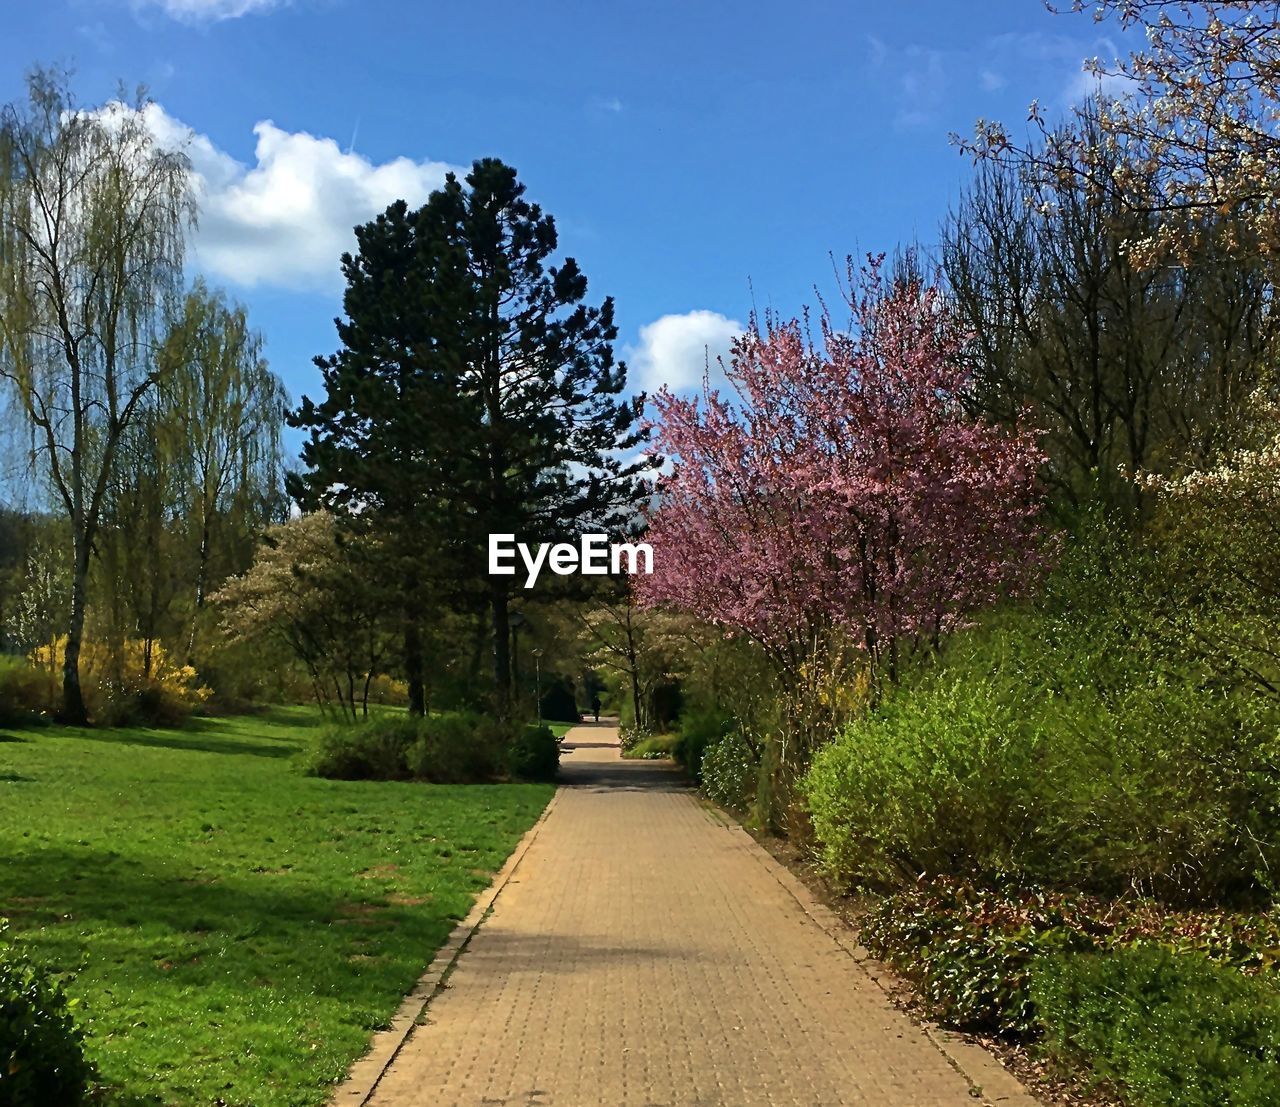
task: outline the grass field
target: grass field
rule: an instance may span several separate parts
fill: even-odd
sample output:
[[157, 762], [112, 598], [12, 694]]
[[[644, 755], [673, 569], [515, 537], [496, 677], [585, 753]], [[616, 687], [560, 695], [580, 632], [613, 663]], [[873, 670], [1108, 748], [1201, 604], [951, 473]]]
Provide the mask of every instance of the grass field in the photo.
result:
[[551, 785], [441, 786], [323, 781], [301, 775], [293, 756], [309, 746], [319, 718], [303, 708], [257, 717], [195, 721], [184, 731], [32, 729], [0, 731], [0, 909], [31, 954], [75, 974], [67, 989], [81, 1000], [93, 1055], [113, 1092], [108, 1103], [254, 1107], [318, 1104], [397, 1006], [446, 936], [548, 801]]

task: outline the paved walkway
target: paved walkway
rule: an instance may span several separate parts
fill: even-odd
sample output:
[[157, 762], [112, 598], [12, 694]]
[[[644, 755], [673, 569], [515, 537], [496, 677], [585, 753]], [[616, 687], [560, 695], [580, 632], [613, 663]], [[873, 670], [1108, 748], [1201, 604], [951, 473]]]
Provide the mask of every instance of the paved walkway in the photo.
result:
[[564, 786], [486, 919], [367, 1101], [377, 1107], [498, 1107], [648, 1107], [863, 1104], [878, 1107], [971, 1107], [974, 1103], [1032, 1104], [1009, 1076], [975, 1046], [952, 1045], [947, 1050], [893, 1007], [803, 888], [745, 833], [702, 803], [668, 766], [619, 760], [614, 728], [604, 725], [575, 727], [566, 740]]

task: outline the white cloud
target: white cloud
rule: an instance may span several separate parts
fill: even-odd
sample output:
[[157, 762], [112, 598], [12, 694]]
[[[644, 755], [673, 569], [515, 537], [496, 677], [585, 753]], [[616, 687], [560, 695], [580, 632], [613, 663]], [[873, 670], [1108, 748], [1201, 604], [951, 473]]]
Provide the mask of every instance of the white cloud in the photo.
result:
[[193, 242], [195, 261], [208, 273], [243, 286], [274, 285], [297, 289], [330, 290], [340, 286], [339, 257], [354, 244], [353, 227], [374, 217], [398, 198], [418, 207], [454, 167], [442, 162], [413, 160], [403, 157], [377, 164], [354, 152], [342, 150], [334, 140], [282, 129], [269, 120], [253, 127], [257, 139], [253, 164], [245, 165], [216, 146], [206, 135], [195, 133], [154, 103], [144, 109], [148, 126], [163, 146], [186, 149], [195, 173], [201, 220]]
[[1080, 104], [1092, 96], [1101, 102], [1107, 102], [1127, 98], [1135, 92], [1137, 86], [1133, 80], [1118, 72], [1104, 72], [1097, 75], [1083, 67], [1075, 74], [1063, 93], [1063, 99], [1070, 105]]
[[874, 35], [867, 38], [869, 65], [878, 75], [878, 79], [895, 93], [898, 105], [893, 120], [898, 129], [909, 129], [928, 125], [934, 122], [945, 103], [947, 77], [945, 64], [948, 56], [943, 51], [914, 44], [899, 48], [890, 46]]
[[728, 361], [731, 340], [746, 329], [741, 322], [709, 310], [694, 310], [683, 314], [668, 314], [640, 328], [638, 344], [627, 349], [633, 387], [651, 394], [665, 384], [675, 393], [700, 390], [704, 374], [709, 373], [713, 386], [724, 379], [717, 359]]
[[[1116, 41], [1104, 35], [1088, 35], [1054, 34], [1038, 32], [1003, 33], [989, 40], [986, 50], [988, 58], [998, 63], [991, 70], [1006, 70], [1017, 64], [1031, 62], [1045, 74], [1042, 81], [1057, 71], [1062, 74], [1062, 83], [1057, 91], [1041, 99], [1043, 104], [1057, 110], [1066, 110], [1078, 105], [1089, 96], [1096, 93], [1108, 98], [1124, 95], [1128, 91], [1126, 79], [1111, 75], [1104, 76], [1100, 82], [1085, 68], [1085, 57], [1097, 54], [1105, 66], [1119, 54]], [[981, 79], [985, 89], [987, 75], [984, 71]]]
[[980, 84], [983, 90], [989, 92], [999, 91], [1004, 88], [1007, 82], [1005, 77], [1001, 74], [985, 68], [980, 74]]
[[947, 80], [944, 65], [944, 53], [938, 50], [911, 46], [903, 51], [900, 71], [898, 75], [899, 89], [899, 107], [894, 122], [903, 128], [927, 126], [934, 122], [945, 102]]
[[158, 8], [174, 19], [189, 23], [206, 23], [238, 18], [250, 14], [265, 12], [291, 2], [291, 0], [132, 0], [134, 9]]

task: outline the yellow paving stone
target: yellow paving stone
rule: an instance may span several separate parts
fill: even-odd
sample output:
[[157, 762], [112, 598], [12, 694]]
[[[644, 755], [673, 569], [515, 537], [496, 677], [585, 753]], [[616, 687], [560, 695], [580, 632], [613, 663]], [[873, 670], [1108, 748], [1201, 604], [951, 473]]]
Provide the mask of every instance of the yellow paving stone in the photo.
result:
[[962, 1054], [965, 1070], [891, 1003], [844, 941], [819, 921], [823, 912], [748, 834], [716, 817], [667, 765], [619, 759], [616, 728], [605, 724], [575, 727], [566, 739], [562, 786], [553, 807], [448, 978], [366, 1102], [378, 1107], [719, 1107], [865, 1105], [872, 1107], [971, 1107], [976, 1103], [1029, 1106], [1035, 1102], [986, 1054]]

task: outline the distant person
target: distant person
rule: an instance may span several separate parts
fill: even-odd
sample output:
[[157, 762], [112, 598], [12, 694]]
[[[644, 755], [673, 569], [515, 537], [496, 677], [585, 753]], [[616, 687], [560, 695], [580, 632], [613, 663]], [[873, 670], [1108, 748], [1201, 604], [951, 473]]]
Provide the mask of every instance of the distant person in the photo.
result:
[[600, 714], [601, 705], [601, 701], [598, 694], [594, 695], [591, 702], [591, 706], [594, 717], [594, 721], [598, 723]]

